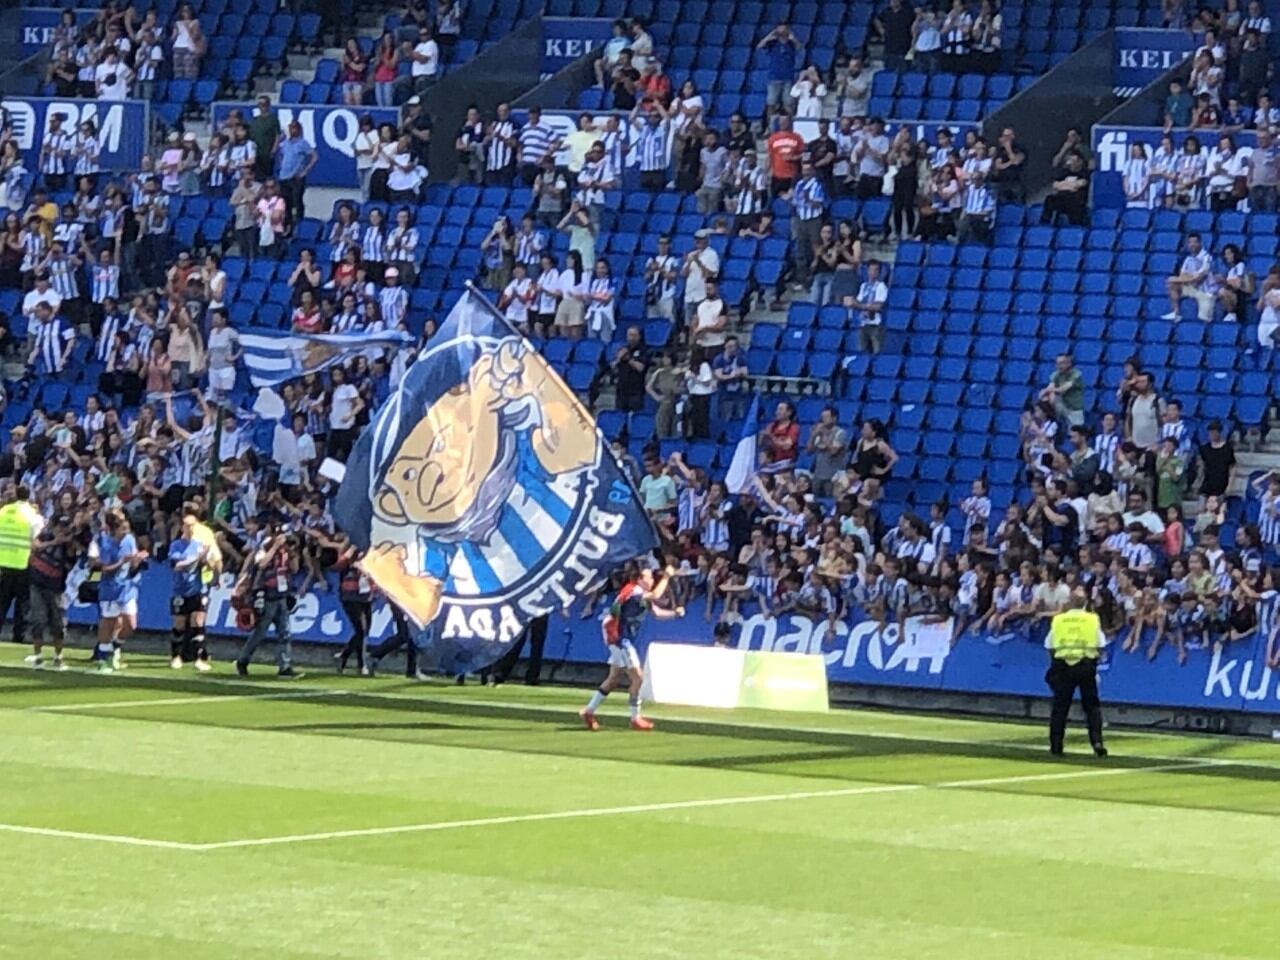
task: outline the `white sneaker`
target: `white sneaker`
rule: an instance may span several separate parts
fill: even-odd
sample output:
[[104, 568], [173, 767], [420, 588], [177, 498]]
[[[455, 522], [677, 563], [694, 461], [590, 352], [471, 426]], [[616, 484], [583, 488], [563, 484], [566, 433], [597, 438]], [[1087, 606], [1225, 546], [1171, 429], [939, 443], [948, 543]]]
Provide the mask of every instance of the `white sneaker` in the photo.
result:
[[1179, 319], [1180, 315], [1177, 311], [1171, 311], [1162, 316], [1162, 320], [1174, 321]]
[[184, 664], [182, 659], [180, 656], [176, 656], [171, 659], [170, 664], [171, 669], [178, 670], [182, 669]]
[[430, 680], [429, 676], [420, 670], [415, 673], [415, 679], [420, 682], [426, 682]]
[[40, 669], [43, 668], [45, 662], [43, 657], [34, 654], [24, 657], [24, 663], [36, 669]]
[[121, 648], [114, 648], [111, 659], [111, 667], [116, 670], [122, 669], [122, 652]]
[[68, 670], [68, 668], [62, 656], [56, 656], [53, 663], [53, 670], [60, 672], [64, 672]]
[[197, 659], [194, 664], [195, 669], [197, 672], [206, 673], [211, 671], [212, 667], [210, 661]]
[[1223, 318], [1224, 322], [1233, 323], [1238, 323], [1238, 316], [1234, 313], [1228, 313]]

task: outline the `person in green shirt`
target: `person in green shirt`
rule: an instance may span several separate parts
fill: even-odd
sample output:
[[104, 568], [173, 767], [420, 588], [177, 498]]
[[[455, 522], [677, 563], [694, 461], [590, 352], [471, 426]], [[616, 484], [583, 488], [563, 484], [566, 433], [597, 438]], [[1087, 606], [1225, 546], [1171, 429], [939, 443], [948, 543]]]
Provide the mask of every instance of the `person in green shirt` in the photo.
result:
[[256, 111], [248, 126], [249, 139], [255, 144], [256, 151], [255, 172], [258, 180], [264, 180], [272, 175], [274, 153], [281, 131], [280, 121], [271, 107], [270, 99], [264, 95], [258, 98]]
[[1072, 426], [1082, 425], [1084, 421], [1084, 388], [1083, 377], [1079, 370], [1074, 367], [1071, 355], [1067, 353], [1057, 355], [1055, 362], [1055, 370], [1050, 383], [1041, 393], [1041, 399], [1053, 403], [1056, 416]]
[[1157, 486], [1156, 501], [1158, 508], [1162, 511], [1173, 505], [1181, 505], [1186, 493], [1186, 465], [1177, 452], [1177, 439], [1172, 436], [1166, 436], [1161, 440], [1156, 459]]
[[673, 353], [665, 350], [661, 355], [660, 364], [651, 371], [646, 386], [646, 391], [658, 404], [655, 419], [656, 436], [660, 439], [667, 439], [676, 436], [675, 408], [677, 400], [684, 391], [686, 369], [675, 365]]

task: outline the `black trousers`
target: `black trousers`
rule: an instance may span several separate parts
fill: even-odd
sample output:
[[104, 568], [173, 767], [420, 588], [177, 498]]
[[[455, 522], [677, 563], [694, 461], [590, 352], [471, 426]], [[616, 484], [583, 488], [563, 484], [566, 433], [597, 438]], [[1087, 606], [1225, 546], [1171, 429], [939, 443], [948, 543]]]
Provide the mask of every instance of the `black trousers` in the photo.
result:
[[367, 657], [375, 664], [386, 656], [402, 647], [406, 647], [406, 677], [413, 678], [417, 672], [417, 648], [412, 640], [408, 623], [403, 613], [392, 603], [390, 607], [395, 625], [395, 632], [382, 643], [367, 650]]
[[13, 608], [13, 642], [18, 643], [25, 643], [26, 624], [30, 593], [29, 573], [27, 569], [0, 568], [0, 634], [11, 604]]
[[500, 681], [508, 680], [526, 644], [531, 648], [525, 678], [527, 684], [534, 685], [539, 683], [549, 619], [547, 614], [533, 619], [506, 653], [491, 668], [493, 675]]
[[1050, 723], [1050, 747], [1056, 752], [1062, 750], [1069, 711], [1076, 691], [1080, 692], [1081, 704], [1085, 713], [1090, 742], [1093, 747], [1103, 746], [1102, 716], [1097, 684], [1097, 660], [1087, 658], [1073, 664], [1054, 658], [1044, 678], [1053, 693]]

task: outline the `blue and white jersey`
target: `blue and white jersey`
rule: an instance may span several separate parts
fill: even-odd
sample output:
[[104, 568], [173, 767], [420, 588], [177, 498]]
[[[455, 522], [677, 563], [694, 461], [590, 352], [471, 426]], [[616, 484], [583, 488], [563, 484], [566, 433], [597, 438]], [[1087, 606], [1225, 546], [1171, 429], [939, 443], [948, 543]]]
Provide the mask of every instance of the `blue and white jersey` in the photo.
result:
[[[335, 263], [340, 262], [348, 250], [361, 250], [361, 225], [357, 222], [345, 223], [335, 222], [330, 233], [330, 262]], [[381, 259], [381, 257], [373, 258], [366, 255], [363, 259]]]
[[546, 246], [546, 235], [540, 231], [536, 230], [529, 233], [519, 232], [515, 238], [515, 262], [525, 264], [531, 273], [535, 272], [540, 262], [541, 255]]
[[1280, 546], [1280, 498], [1267, 491], [1262, 494], [1258, 521], [1259, 533], [1263, 543], [1271, 547]]
[[73, 150], [75, 157], [74, 173], [78, 176], [89, 175], [94, 175], [100, 172], [100, 144], [95, 136], [83, 134], [77, 134], [74, 141]]
[[1192, 432], [1184, 420], [1179, 420], [1173, 423], [1162, 423], [1160, 430], [1160, 440], [1171, 437], [1175, 440], [1177, 455], [1183, 459], [1184, 463], [1189, 462], [1192, 452]]
[[910, 602], [910, 595], [909, 586], [906, 580], [901, 577], [891, 582], [885, 584], [882, 578], [883, 595], [887, 612], [895, 616], [908, 610]]
[[34, 339], [34, 347], [40, 372], [48, 374], [61, 374], [65, 368], [64, 357], [69, 345], [74, 343], [76, 336], [74, 329], [61, 315], [56, 315], [47, 322], [38, 323], [32, 335]]
[[64, 220], [54, 225], [52, 237], [53, 241], [61, 243], [68, 254], [73, 254], [80, 250], [84, 231], [85, 224], [75, 220], [68, 221]]
[[822, 216], [827, 203], [826, 193], [821, 181], [814, 177], [799, 179], [793, 190], [792, 203], [794, 213], [800, 220], [812, 220]]
[[1275, 632], [1280, 622], [1280, 616], [1277, 607], [1280, 600], [1280, 592], [1274, 589], [1269, 589], [1262, 592], [1259, 596], [1256, 607], [1258, 632], [1261, 637], [1268, 638]]
[[369, 262], [381, 263], [387, 261], [386, 250], [386, 235], [384, 226], [380, 225], [376, 226], [370, 225], [365, 228], [359, 243], [362, 259]]
[[965, 537], [967, 541], [973, 529], [978, 528], [982, 530], [984, 538], [989, 528], [989, 520], [992, 506], [989, 496], [974, 496], [970, 495], [961, 502], [961, 510], [965, 517]]
[[1126, 542], [1120, 553], [1129, 569], [1137, 569], [1150, 568], [1154, 562], [1154, 557], [1150, 548], [1144, 543]]
[[610, 170], [616, 172], [624, 169], [625, 149], [626, 145], [624, 136], [621, 130], [607, 131], [599, 137], [604, 146], [604, 156]]
[[1111, 433], [1100, 433], [1095, 436], [1092, 442], [1091, 449], [1098, 456], [1099, 462], [1098, 470], [1114, 474], [1118, 449], [1122, 441], [1119, 433]]
[[535, 165], [540, 163], [543, 158], [549, 154], [556, 138], [555, 133], [549, 124], [540, 122], [527, 124], [521, 129], [518, 137], [520, 145], [520, 164], [525, 165]]
[[95, 357], [98, 362], [105, 363], [108, 359], [113, 348], [115, 337], [121, 327], [122, 319], [118, 313], [103, 314], [99, 336], [95, 346]]
[[736, 178], [738, 191], [734, 199], [734, 214], [741, 217], [755, 215], [763, 210], [764, 198], [768, 183], [766, 174], [763, 168], [758, 166], [750, 168], [742, 167]]
[[41, 149], [40, 162], [40, 172], [47, 175], [64, 175], [68, 172], [67, 167], [67, 158], [72, 146], [72, 138], [65, 130], [56, 132], [46, 132]]
[[509, 141], [515, 134], [515, 128], [513, 122], [509, 120], [501, 121], [494, 120], [490, 126], [491, 139], [486, 149], [486, 170], [491, 171], [498, 171], [504, 169], [512, 164], [515, 156]]
[[1128, 544], [1128, 537], [1127, 533], [1120, 531], [1106, 537], [1103, 543], [1104, 550], [1117, 553], [1123, 553], [1124, 549]]
[[667, 130], [668, 124], [665, 120], [655, 125], [644, 122], [637, 122], [637, 131], [632, 147], [638, 158], [640, 172], [662, 172], [667, 169], [669, 153], [667, 139]]
[[591, 205], [601, 205], [605, 202], [604, 189], [599, 184], [609, 182], [613, 180], [612, 168], [606, 155], [597, 161], [585, 161], [578, 176], [579, 189], [575, 198], [582, 204]]
[[120, 268], [113, 263], [104, 266], [100, 264], [93, 267], [92, 276], [92, 301], [100, 305], [106, 298], [119, 299], [119, 288]]
[[398, 286], [389, 286], [383, 288], [378, 295], [378, 300], [381, 310], [384, 324], [387, 329], [395, 329], [404, 319], [408, 307], [409, 297], [406, 288]]
[[730, 541], [729, 526], [726, 519], [729, 508], [729, 504], [723, 500], [718, 506], [704, 502], [701, 512], [701, 539], [703, 546], [712, 551], [722, 553], [729, 549]]
[[35, 270], [47, 251], [48, 245], [42, 231], [29, 229], [22, 232], [23, 258], [20, 267], [20, 272], [31, 272]]
[[420, 240], [419, 231], [413, 227], [401, 227], [397, 226], [389, 233], [387, 241], [387, 254], [389, 262], [400, 263], [408, 263], [415, 262], [417, 257], [417, 250]]
[[51, 257], [45, 261], [45, 269], [49, 276], [50, 285], [63, 301], [79, 299], [80, 294], [76, 262], [65, 256], [59, 258]]
[[362, 327], [362, 321], [358, 312], [346, 312], [344, 311], [336, 316], [334, 320], [332, 332], [336, 334], [347, 334], [359, 332]]
[[1151, 162], [1144, 158], [1131, 158], [1125, 161], [1123, 169], [1123, 185], [1127, 201], [1127, 206], [1135, 208], [1149, 208], [1153, 204], [1151, 173]]

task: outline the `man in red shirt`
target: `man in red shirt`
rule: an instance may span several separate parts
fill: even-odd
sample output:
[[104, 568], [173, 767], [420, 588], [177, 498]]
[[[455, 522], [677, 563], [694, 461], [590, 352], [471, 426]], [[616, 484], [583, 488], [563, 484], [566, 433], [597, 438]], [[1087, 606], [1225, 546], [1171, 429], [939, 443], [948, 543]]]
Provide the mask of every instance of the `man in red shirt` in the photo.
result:
[[658, 62], [651, 58], [645, 65], [642, 75], [636, 83], [637, 96], [643, 110], [651, 110], [651, 105], [645, 103], [646, 100], [656, 100], [666, 107], [670, 105], [672, 93], [671, 79], [658, 71]]
[[789, 114], [783, 112], [778, 115], [776, 131], [768, 138], [767, 145], [769, 157], [772, 195], [776, 196], [790, 189], [798, 175], [801, 158], [806, 148], [806, 143], [803, 137], [792, 129], [792, 122]]

